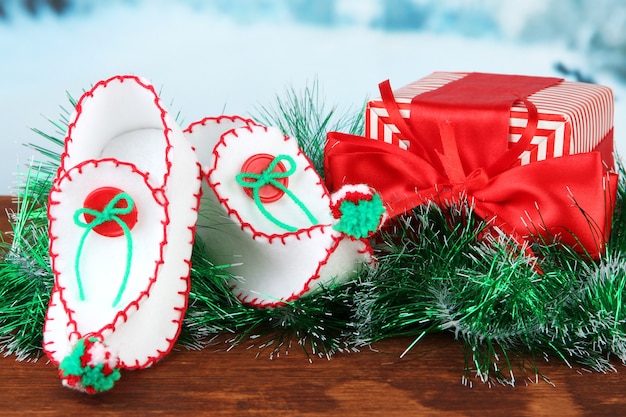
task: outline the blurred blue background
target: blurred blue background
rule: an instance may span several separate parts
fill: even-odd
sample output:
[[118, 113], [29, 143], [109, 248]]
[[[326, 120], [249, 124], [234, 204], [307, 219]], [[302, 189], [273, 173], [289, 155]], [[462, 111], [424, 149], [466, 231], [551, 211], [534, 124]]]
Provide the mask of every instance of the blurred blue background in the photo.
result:
[[317, 79], [328, 106], [357, 110], [368, 97], [376, 96], [377, 83], [388, 78], [396, 88], [436, 71], [475, 71], [562, 76], [568, 79], [601, 83], [613, 87], [616, 95], [616, 137], [619, 154], [626, 154], [624, 127], [626, 91], [626, 4], [620, 0], [221, 0], [0, 0], [0, 194], [13, 193], [16, 171], [24, 172], [31, 157], [39, 158], [25, 143], [47, 144], [29, 129], [55, 130], [46, 119], [58, 120], [61, 106], [68, 107], [66, 91], [76, 97], [98, 80], [118, 74], [136, 74], [151, 79], [172, 111], [182, 114], [182, 127], [205, 116], [224, 114], [252, 115], [259, 106], [269, 105], [288, 88], [302, 89]]

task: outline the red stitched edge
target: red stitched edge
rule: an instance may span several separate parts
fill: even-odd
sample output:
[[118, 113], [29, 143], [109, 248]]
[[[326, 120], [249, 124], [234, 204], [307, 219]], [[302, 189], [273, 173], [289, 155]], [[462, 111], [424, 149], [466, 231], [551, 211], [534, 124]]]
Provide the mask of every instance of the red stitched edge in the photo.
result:
[[[153, 285], [157, 281], [158, 270], [163, 263], [164, 248], [167, 244], [167, 226], [169, 223], [169, 201], [166, 200], [165, 204], [161, 204], [165, 212], [165, 221], [162, 222], [163, 230], [163, 239], [160, 243], [159, 253], [159, 257], [155, 265], [155, 269], [145, 290], [141, 292], [138, 297], [115, 315], [111, 323], [103, 327], [100, 330], [90, 333], [105, 338], [101, 335], [107, 331], [113, 332], [121, 324], [127, 321], [128, 317], [128, 313], [132, 308], [139, 309], [140, 303], [148, 296]], [[66, 175], [62, 175], [56, 179], [49, 195], [49, 204], [50, 206], [59, 204], [61, 202], [53, 200], [55, 194], [62, 192], [58, 185], [64, 180], [72, 181], [71, 176], [72, 171], [76, 170], [82, 173], [82, 168], [87, 165], [92, 165], [97, 168], [100, 164], [107, 163], [113, 163], [115, 167], [126, 166], [130, 168], [132, 172], [141, 175], [144, 179], [146, 185], [150, 190], [159, 205], [159, 201], [156, 197], [159, 190], [152, 187], [147, 181], [146, 174], [139, 171], [134, 164], [122, 162], [114, 159], [104, 159], [100, 160], [91, 160], [85, 161], [68, 171]], [[59, 237], [52, 234], [53, 228], [49, 227], [48, 231], [50, 239], [50, 248], [49, 252], [51, 260], [52, 270], [55, 276], [55, 282], [53, 291], [58, 291], [60, 300], [64, 310], [67, 314], [68, 320], [67, 326], [72, 328], [72, 334], [80, 338], [82, 335], [77, 330], [77, 323], [72, 317], [75, 312], [68, 307], [68, 303], [63, 296], [63, 292], [65, 288], [60, 286], [56, 278], [61, 273], [56, 268], [56, 259], [59, 255], [54, 252], [54, 243]], [[51, 216], [49, 207], [47, 214], [51, 223], [57, 220]], [[152, 357], [150, 357], [146, 363], [153, 363]]]
[[[198, 121], [192, 123], [182, 132], [187, 133], [193, 133], [193, 128], [199, 125], [204, 126], [210, 121], [219, 124], [224, 120], [227, 120], [231, 122], [240, 121], [249, 126], [262, 126], [254, 121], [254, 120], [236, 115], [230, 116], [222, 115], [217, 117], [206, 117]], [[225, 135], [231, 130], [224, 132]]]
[[[284, 245], [286, 239], [293, 236], [299, 239], [300, 235], [306, 233], [310, 238], [310, 232], [316, 229], [321, 229], [328, 225], [314, 225], [308, 228], [304, 228], [294, 232], [288, 232], [280, 234], [269, 234], [256, 230], [253, 225], [244, 221], [237, 210], [230, 207], [228, 203], [229, 199], [224, 197], [218, 192], [217, 187], [221, 184], [218, 182], [212, 182], [211, 175], [217, 168], [218, 159], [220, 158], [219, 148], [228, 146], [226, 142], [228, 136], [238, 137], [237, 130], [242, 129], [246, 129], [252, 133], [256, 129], [264, 129], [267, 133], [267, 127], [256, 124], [252, 126], [244, 126], [230, 130], [222, 135], [220, 139], [215, 146], [213, 153], [215, 157], [212, 168], [207, 172], [206, 179], [208, 184], [215, 194], [218, 201], [226, 210], [229, 216], [234, 216], [240, 225], [241, 230], [249, 229], [252, 233], [252, 237], [255, 241], [258, 238], [267, 239], [270, 244], [275, 239], [279, 239]], [[324, 183], [318, 175], [318, 181], [316, 185], [320, 186], [323, 190], [321, 198], [327, 197], [330, 202], [330, 195]], [[304, 169], [314, 169], [310, 159], [297, 147], [298, 151], [297, 155], [305, 158], [307, 164]], [[284, 141], [294, 140], [283, 134]]]
[[[162, 187], [155, 189], [148, 184], [146, 174], [138, 170], [134, 164], [121, 162], [113, 159], [91, 160], [85, 161], [77, 165], [78, 171], [87, 163], [97, 163], [111, 161], [120, 165], [129, 165], [133, 171], [143, 176], [157, 201], [163, 205], [166, 217], [163, 226], [164, 231], [163, 235], [164, 239], [160, 245], [160, 258], [155, 267], [155, 275], [151, 278], [146, 290], [142, 292], [136, 300], [132, 302], [122, 311], [118, 312], [111, 324], [104, 327], [97, 333], [100, 334], [109, 328], [113, 332], [116, 327], [127, 320], [126, 312], [133, 306], [138, 309], [142, 300], [148, 296], [152, 285], [156, 282], [158, 269], [163, 262], [163, 249], [167, 243], [167, 226], [170, 222], [169, 213], [169, 202], [164, 191], [166, 187], [172, 167], [171, 153], [173, 149], [169, 135], [172, 131], [166, 120], [167, 112], [160, 104], [159, 98], [152, 85], [142, 82], [139, 77], [128, 75], [124, 76], [115, 76], [103, 81], [98, 82], [93, 88], [81, 96], [76, 106], [74, 120], [70, 123], [65, 140], [64, 151], [61, 156], [61, 162], [49, 196], [49, 203], [48, 214], [49, 222], [56, 220], [50, 217], [50, 206], [60, 203], [52, 200], [52, 191], [59, 191], [58, 184], [63, 177], [70, 181], [72, 168], [66, 172], [65, 161], [69, 156], [67, 148], [69, 142], [73, 141], [71, 134], [82, 112], [83, 101], [92, 97], [97, 89], [106, 87], [110, 82], [117, 81], [122, 83], [126, 80], [132, 80], [152, 93], [154, 97], [154, 103], [161, 112], [161, 118], [164, 128], [163, 132], [166, 143], [165, 157], [166, 169], [163, 179]], [[129, 369], [144, 368], [159, 360], [173, 349], [175, 341], [180, 333], [185, 312], [188, 306], [188, 295], [190, 291], [190, 281], [189, 273], [185, 276], [179, 278], [186, 281], [187, 285], [184, 307], [180, 312], [179, 319], [174, 322], [178, 324], [176, 335], [173, 340], [166, 339], [169, 345], [166, 351], [157, 350], [158, 356], [149, 356], [143, 364], [136, 360], [133, 366], [124, 366]], [[68, 325], [74, 328], [72, 335], [80, 336], [76, 330], [77, 324], [71, 317], [73, 311], [69, 310], [62, 294], [63, 288], [59, 286], [55, 277], [55, 283], [52, 291], [58, 291], [61, 302], [68, 317]], [[49, 227], [48, 232], [50, 243], [49, 251], [53, 272], [56, 277], [59, 273], [55, 267], [55, 260], [58, 255], [53, 253], [53, 242], [59, 237], [53, 236]], [[59, 365], [53, 358], [54, 353], [47, 350], [45, 343], [43, 349], [54, 364]], [[190, 230], [192, 243], [195, 236], [195, 225]], [[200, 199], [197, 193], [197, 199], [195, 211], [199, 211]], [[49, 304], [46, 316], [46, 324], [48, 319]], [[190, 258], [185, 260], [190, 266]], [[123, 319], [120, 324], [119, 319]], [[46, 327], [44, 323], [44, 333]]]
[[93, 98], [97, 90], [101, 88], [105, 88], [111, 83], [117, 81], [120, 83], [131, 80], [151, 93], [154, 98], [154, 103], [161, 113], [161, 120], [163, 124], [163, 134], [166, 141], [165, 157], [166, 165], [166, 172], [163, 179], [162, 186], [163, 190], [166, 187], [172, 163], [170, 153], [172, 149], [171, 140], [169, 135], [172, 131], [166, 120], [167, 112], [160, 104], [160, 100], [157, 93], [152, 85], [141, 80], [141, 78], [133, 75], [118, 75], [105, 80], [100, 81], [94, 85], [91, 89], [83, 94], [77, 103], [75, 109], [75, 115], [72, 122], [68, 126], [67, 133], [64, 142], [64, 150], [61, 156], [61, 164], [58, 171], [66, 171], [65, 160], [69, 157], [68, 150], [68, 143], [73, 142], [72, 133], [83, 111], [83, 103], [87, 100]]
[[[312, 276], [307, 281], [300, 292], [295, 292], [283, 301], [271, 302], [259, 302], [257, 297], [249, 301], [247, 296], [238, 295], [237, 298], [241, 303], [261, 308], [274, 308], [283, 306], [301, 297], [311, 290], [312, 285], [320, 278], [321, 270], [328, 262], [330, 258], [340, 243], [346, 237], [342, 236], [333, 236], [333, 243], [330, 248], [326, 249], [326, 255], [323, 260], [319, 262], [316, 270]], [[365, 239], [359, 239], [364, 243], [365, 247], [361, 250], [357, 252], [363, 254], [368, 254], [373, 258], [373, 251], [369, 242]]]
[[[173, 310], [179, 312], [179, 319], [170, 321], [177, 325], [177, 330], [173, 338], [165, 338], [168, 343], [168, 348], [164, 351], [156, 350], [160, 354], [155, 357], [148, 357], [148, 360], [142, 364], [138, 364], [138, 361], [135, 361], [135, 366], [133, 367], [126, 366], [126, 369], [139, 369], [144, 368], [158, 361], [171, 352], [181, 332], [184, 318], [189, 305], [189, 294], [191, 290], [191, 284], [190, 275], [192, 264], [191, 259], [189, 258], [182, 261], [187, 264], [187, 273], [185, 276], [181, 276], [180, 279], [186, 281], [185, 291], [179, 291], [178, 294], [184, 296], [184, 304], [180, 307], [174, 306]], [[192, 210], [199, 212], [201, 201], [201, 187], [199, 187], [199, 192], [194, 195], [196, 203]], [[191, 226], [187, 226], [191, 236], [190, 240], [190, 244], [193, 245], [195, 238], [197, 221]], [[195, 178], [200, 181], [202, 180], [200, 163], [197, 163], [199, 175]]]
[[[249, 229], [252, 233], [252, 239], [265, 238], [270, 244], [275, 239], [279, 239], [284, 245], [287, 238], [294, 236], [299, 240], [301, 235], [305, 233], [311, 238], [311, 232], [318, 228], [322, 233], [326, 233], [326, 229], [331, 225], [317, 225], [294, 232], [288, 232], [281, 234], [266, 234], [255, 229], [251, 224], [244, 222], [237, 210], [230, 207], [228, 203], [229, 199], [221, 196], [217, 189], [220, 183], [211, 181], [210, 176], [217, 168], [217, 163], [220, 156], [219, 146], [228, 146], [226, 142], [228, 135], [238, 137], [237, 129], [246, 129], [252, 133], [254, 128], [262, 128], [267, 132], [268, 128], [253, 122], [251, 125], [242, 126], [225, 132], [215, 146], [213, 152], [215, 157], [213, 165], [206, 175], [206, 179], [209, 186], [213, 191], [218, 201], [226, 210], [228, 215], [236, 218], [242, 230]], [[287, 299], [271, 303], [259, 302], [258, 298], [250, 299], [246, 296], [237, 295], [238, 300], [244, 304], [265, 308], [272, 308], [282, 306], [299, 298], [310, 290], [314, 282], [320, 278], [321, 269], [328, 263], [330, 257], [344, 237], [340, 236], [332, 236], [333, 242], [330, 248], [326, 248], [326, 255], [323, 260], [319, 262], [316, 271], [309, 278], [300, 291], [292, 293]], [[207, 121], [219, 120], [225, 118], [230, 121], [239, 120], [243, 121], [248, 120], [237, 116], [231, 117], [224, 116], [217, 118], [206, 118], [201, 121], [191, 124], [185, 131], [190, 133], [197, 124], [205, 125]], [[326, 187], [318, 173], [318, 181], [316, 185], [321, 186], [322, 192], [322, 198], [327, 197], [330, 203], [332, 199]], [[307, 163], [305, 170], [312, 169], [317, 174], [308, 156], [297, 146], [298, 151], [297, 155], [304, 157]], [[361, 239], [366, 247], [358, 253], [368, 253], [373, 257], [373, 251], [367, 240]], [[294, 140], [283, 134], [284, 141]]]

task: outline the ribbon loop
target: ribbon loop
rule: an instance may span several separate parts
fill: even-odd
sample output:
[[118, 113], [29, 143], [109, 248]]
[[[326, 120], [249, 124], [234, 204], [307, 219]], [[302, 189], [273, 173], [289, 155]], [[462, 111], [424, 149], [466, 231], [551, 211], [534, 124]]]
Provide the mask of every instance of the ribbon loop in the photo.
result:
[[464, 190], [469, 194], [473, 194], [478, 191], [486, 187], [489, 181], [489, 177], [485, 169], [481, 168], [478, 168], [468, 175], [463, 185]]

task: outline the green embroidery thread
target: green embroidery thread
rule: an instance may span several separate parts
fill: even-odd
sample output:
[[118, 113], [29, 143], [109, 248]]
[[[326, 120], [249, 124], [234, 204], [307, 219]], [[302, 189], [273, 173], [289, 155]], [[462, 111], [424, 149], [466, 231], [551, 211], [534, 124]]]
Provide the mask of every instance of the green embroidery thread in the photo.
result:
[[[88, 208], [82, 208], [77, 210], [74, 214], [74, 223], [78, 226], [86, 229], [80, 240], [75, 261], [75, 271], [80, 300], [84, 301], [85, 297], [80, 270], [80, 261], [86, 239], [90, 232], [96, 227], [108, 221], [115, 221], [122, 229], [126, 240], [127, 252], [125, 270], [124, 276], [122, 282], [112, 306], [115, 307], [119, 302], [126, 288], [130, 272], [133, 252], [133, 245], [130, 230], [126, 224], [119, 216], [130, 213], [133, 209], [134, 203], [131, 197], [126, 193], [119, 193], [100, 211]], [[80, 219], [83, 214], [93, 215], [94, 219], [88, 223]], [[121, 200], [125, 200], [128, 207], [119, 208], [114, 206]]]
[[[236, 177], [236, 181], [240, 186], [252, 189], [253, 199], [257, 207], [266, 218], [279, 227], [290, 232], [296, 232], [298, 228], [287, 224], [274, 217], [264, 206], [259, 194], [260, 188], [266, 185], [271, 185], [281, 190], [303, 211], [313, 226], [319, 222], [311, 212], [296, 195], [277, 180], [277, 179], [289, 177], [296, 172], [296, 162], [291, 156], [282, 154], [275, 157], [266, 169], [262, 173], [241, 172]], [[289, 169], [284, 172], [272, 172], [281, 161], [286, 161], [289, 165]]]

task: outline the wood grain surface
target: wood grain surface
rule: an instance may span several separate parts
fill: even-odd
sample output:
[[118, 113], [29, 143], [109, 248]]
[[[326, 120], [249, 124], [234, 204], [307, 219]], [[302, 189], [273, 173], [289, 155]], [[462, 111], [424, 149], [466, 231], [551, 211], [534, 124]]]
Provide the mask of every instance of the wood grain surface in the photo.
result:
[[[517, 374], [517, 386], [488, 385], [472, 379], [472, 388], [462, 384], [464, 353], [461, 344], [448, 333], [425, 337], [403, 359], [399, 358], [412, 339], [390, 339], [356, 353], [335, 355], [331, 360], [314, 359], [311, 363], [298, 346], [271, 360], [267, 352], [242, 346], [226, 351], [227, 345], [221, 342], [201, 351], [190, 351], [180, 348], [152, 367], [141, 371], [125, 371], [113, 390], [103, 394], [90, 396], [61, 387], [55, 367], [42, 358], [36, 362], [18, 362], [12, 356], [0, 358], [0, 416], [147, 416], [152, 415], [181, 416], [455, 416], [626, 416], [626, 369], [617, 363], [618, 372], [600, 374], [570, 368], [558, 360], [538, 363], [539, 370], [550, 379], [549, 383], [540, 378], [536, 383], [532, 371], [525, 380], [522, 371]], [[0, 196], [0, 208], [3, 215], [11, 200]], [[4, 215], [0, 223], [1, 231], [9, 230]]]

